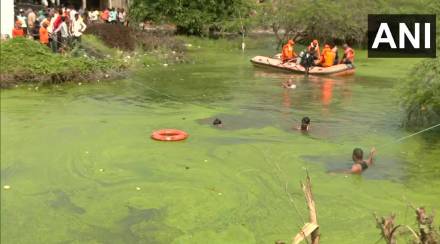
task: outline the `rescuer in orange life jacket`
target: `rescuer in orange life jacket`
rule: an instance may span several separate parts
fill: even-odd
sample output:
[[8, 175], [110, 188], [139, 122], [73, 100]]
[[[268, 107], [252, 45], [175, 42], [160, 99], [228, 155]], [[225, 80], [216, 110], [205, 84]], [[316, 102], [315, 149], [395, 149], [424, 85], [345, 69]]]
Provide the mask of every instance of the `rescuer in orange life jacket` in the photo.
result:
[[283, 63], [285, 63], [292, 60], [297, 56], [294, 50], [294, 47], [295, 43], [293, 40], [289, 39], [287, 44], [284, 45], [282, 51], [281, 59]]
[[320, 60], [317, 60], [316, 64], [321, 66], [324, 67], [329, 67], [333, 65], [335, 60], [336, 54], [331, 48], [330, 44], [326, 44], [325, 43], [324, 48], [322, 51]]

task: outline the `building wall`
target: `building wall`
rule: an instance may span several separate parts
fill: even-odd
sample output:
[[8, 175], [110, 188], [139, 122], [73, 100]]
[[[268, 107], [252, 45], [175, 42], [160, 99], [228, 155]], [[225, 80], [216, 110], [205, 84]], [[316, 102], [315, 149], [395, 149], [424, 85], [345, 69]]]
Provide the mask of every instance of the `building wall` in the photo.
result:
[[129, 4], [128, 0], [100, 0], [100, 5], [101, 9], [108, 8], [121, 8], [128, 9], [128, 4]]
[[1, 35], [9, 35], [11, 38], [12, 32], [13, 27], [14, 29], [14, 0], [0, 0], [1, 6], [1, 20], [0, 24], [1, 28]]
[[102, 10], [102, 9], [107, 8], [121, 8], [128, 9], [129, 0], [62, 0], [71, 3], [78, 7], [80, 6], [82, 8], [93, 9], [98, 8]]

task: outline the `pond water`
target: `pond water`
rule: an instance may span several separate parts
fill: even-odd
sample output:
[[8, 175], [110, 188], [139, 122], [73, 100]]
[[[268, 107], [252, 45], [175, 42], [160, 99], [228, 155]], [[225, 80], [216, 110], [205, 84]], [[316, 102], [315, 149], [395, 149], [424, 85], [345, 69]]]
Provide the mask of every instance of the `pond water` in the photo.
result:
[[[120, 81], [97, 82], [80, 86], [71, 84], [37, 89], [24, 87], [1, 91], [1, 243], [272, 243], [279, 239], [289, 241], [308, 218], [306, 206], [299, 182], [305, 179], [307, 169], [312, 179], [323, 243], [375, 243], [380, 237], [372, 214], [386, 215], [392, 212], [397, 213], [397, 223], [414, 225], [415, 219], [407, 203], [430, 208], [440, 208], [440, 148], [439, 129], [396, 143], [395, 140], [411, 133], [400, 127], [402, 114], [397, 105], [399, 98], [394, 88], [417, 60], [376, 59], [368, 61], [364, 52], [358, 51], [358, 70], [355, 76], [337, 78], [307, 77], [254, 68], [248, 60], [255, 55], [269, 55], [274, 52], [272, 46], [254, 42], [244, 54], [239, 50], [237, 42], [189, 39], [192, 43], [190, 63], [165, 67], [159, 64], [147, 67]], [[366, 154], [373, 145], [378, 151], [376, 164], [360, 176], [328, 173], [333, 170], [349, 168], [352, 148], [362, 147]], [[183, 129], [191, 135], [186, 141], [171, 143], [150, 140], [151, 131], [162, 128]], [[293, 129], [305, 115], [312, 119], [312, 131], [306, 136]], [[297, 84], [297, 89], [283, 90], [280, 83], [290, 78]], [[216, 117], [224, 122], [224, 128], [215, 128], [210, 125]]]

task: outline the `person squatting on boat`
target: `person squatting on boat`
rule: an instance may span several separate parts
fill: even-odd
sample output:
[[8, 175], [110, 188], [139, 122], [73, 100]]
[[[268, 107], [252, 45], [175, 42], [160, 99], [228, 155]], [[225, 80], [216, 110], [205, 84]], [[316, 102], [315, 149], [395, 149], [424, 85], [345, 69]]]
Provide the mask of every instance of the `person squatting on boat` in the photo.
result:
[[282, 51], [281, 59], [283, 63], [290, 62], [288, 61], [293, 61], [296, 57], [297, 56], [294, 50], [295, 42], [291, 39], [289, 39], [287, 43], [283, 46]]

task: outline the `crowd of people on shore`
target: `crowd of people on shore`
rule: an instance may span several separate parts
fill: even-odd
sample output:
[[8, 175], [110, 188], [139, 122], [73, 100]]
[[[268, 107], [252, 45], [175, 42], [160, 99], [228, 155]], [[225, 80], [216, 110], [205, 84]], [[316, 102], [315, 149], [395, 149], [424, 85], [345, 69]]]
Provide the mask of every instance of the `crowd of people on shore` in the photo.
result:
[[300, 55], [297, 55], [294, 50], [295, 42], [292, 40], [288, 40], [287, 44], [283, 46], [281, 55], [281, 59], [283, 63], [290, 62], [297, 62], [297, 64], [302, 64], [306, 61], [306, 57], [311, 57], [312, 60], [309, 66], [313, 66], [330, 67], [337, 64], [342, 64], [353, 65], [354, 61], [355, 53], [353, 49], [347, 43], [343, 44], [344, 53], [343, 57], [339, 60], [338, 50], [337, 46], [329, 43], [325, 43], [324, 47], [321, 51], [318, 40], [314, 39], [310, 44], [305, 51], [301, 52]]
[[68, 7], [48, 8], [43, 9], [36, 12], [30, 8], [26, 10], [20, 9], [18, 13], [15, 17], [15, 24], [12, 33], [12, 38], [23, 37], [39, 41], [42, 45], [46, 45], [51, 48], [53, 52], [63, 52], [81, 42], [81, 37], [87, 27], [87, 24], [100, 23], [107, 23], [127, 25], [126, 11], [123, 9], [107, 8], [102, 11], [97, 10], [89, 11], [81, 9], [76, 9], [72, 6]]

